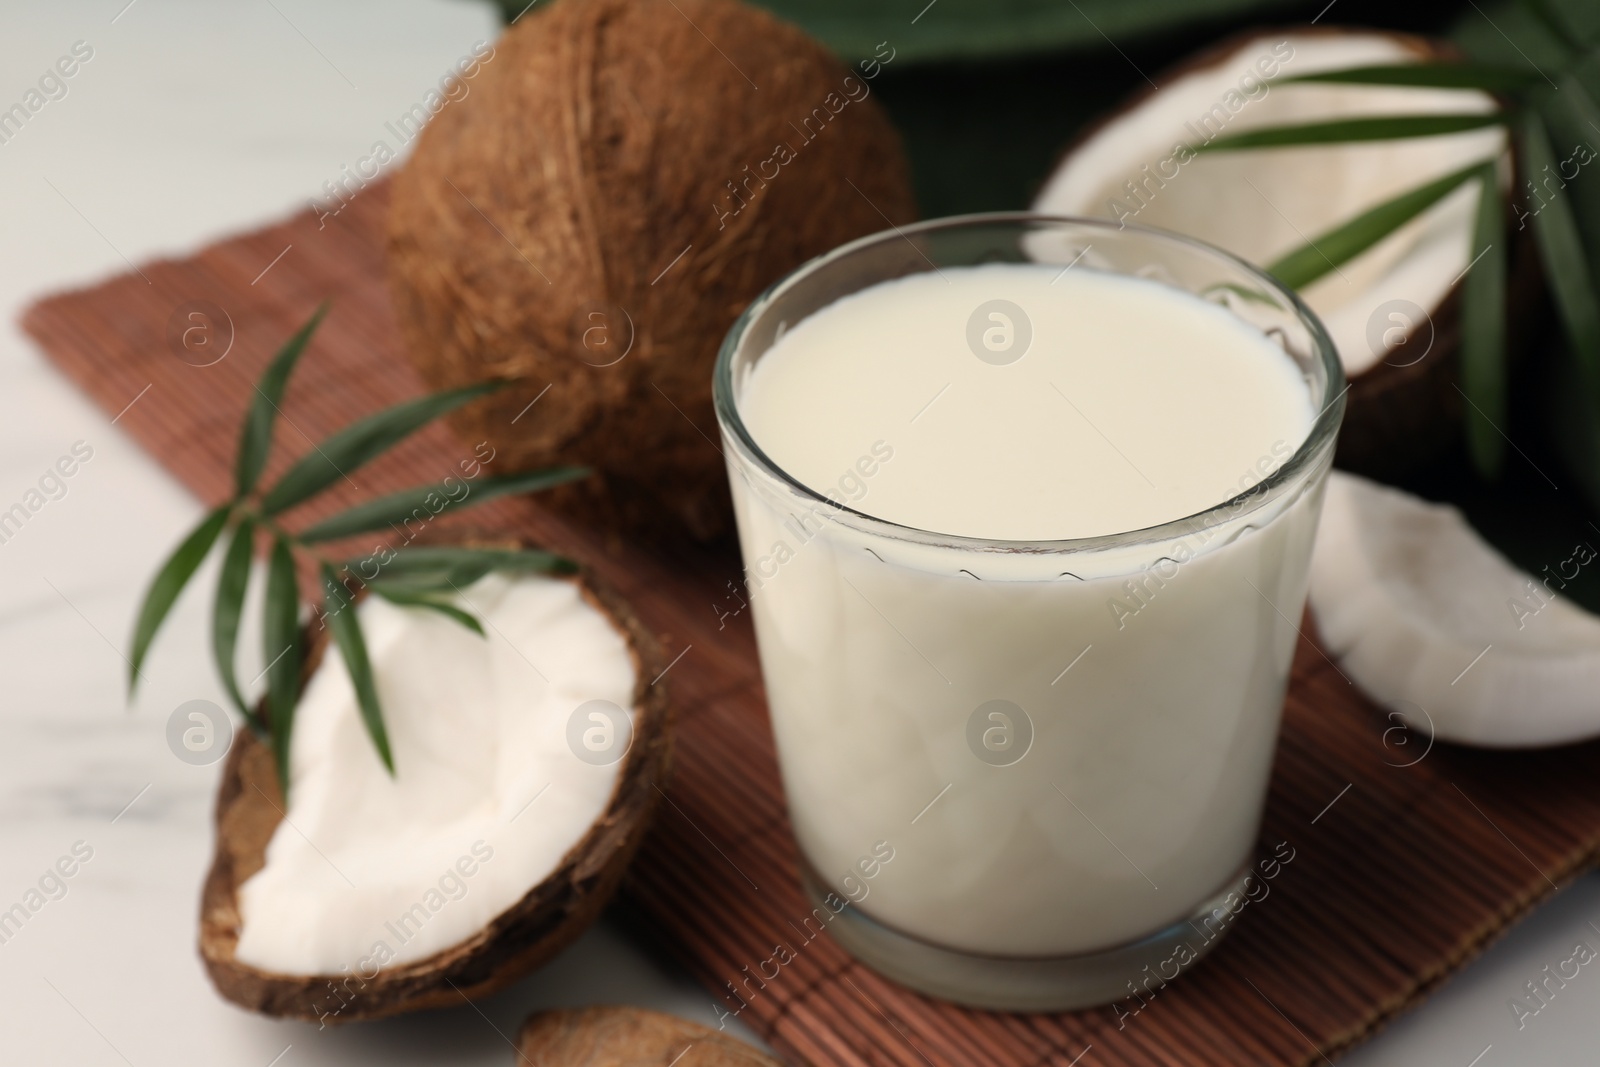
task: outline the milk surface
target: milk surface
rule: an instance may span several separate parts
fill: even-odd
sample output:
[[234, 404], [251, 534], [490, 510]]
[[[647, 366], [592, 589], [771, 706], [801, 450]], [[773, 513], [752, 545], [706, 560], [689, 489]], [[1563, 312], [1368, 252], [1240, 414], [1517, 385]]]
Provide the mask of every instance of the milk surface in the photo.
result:
[[806, 862], [854, 906], [888, 927], [950, 949], [1001, 956], [1054, 957], [1118, 946], [1182, 919], [1251, 861], [1299, 619], [1324, 467], [1264, 506], [1243, 500], [1190, 531], [1132, 545], [1040, 552], [968, 545], [960, 537], [1042, 542], [1138, 530], [1212, 509], [1282, 466], [1306, 437], [1314, 417], [1308, 383], [1278, 346], [1219, 307], [1159, 283], [1057, 266], [998, 264], [917, 274], [857, 292], [788, 327], [734, 393], [751, 437], [777, 466], [816, 492], [865, 514], [955, 539], [893, 536], [802, 496], [730, 446], [728, 454], [752, 608], [791, 817]]
[[[755, 367], [739, 405], [756, 442], [778, 466], [815, 491], [833, 490], [877, 440], [892, 446], [895, 455], [862, 496], [857, 510], [922, 530], [1006, 540], [1058, 540], [1137, 530], [1200, 512], [1233, 496], [1264, 456], [1281, 462], [1306, 436], [1314, 414], [1301, 373], [1276, 345], [1225, 309], [1156, 282], [1086, 270], [1022, 264], [994, 264], [915, 274], [845, 297], [789, 329]], [[1011, 302], [1020, 312], [984, 307], [996, 299]], [[982, 328], [974, 342], [968, 327], [975, 311]]]

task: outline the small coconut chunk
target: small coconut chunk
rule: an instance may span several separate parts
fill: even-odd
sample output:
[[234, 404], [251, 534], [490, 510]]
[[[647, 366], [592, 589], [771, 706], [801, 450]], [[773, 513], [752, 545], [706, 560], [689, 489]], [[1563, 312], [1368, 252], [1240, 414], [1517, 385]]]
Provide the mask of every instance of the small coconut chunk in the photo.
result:
[[283, 974], [369, 973], [378, 968], [422, 959], [469, 938], [547, 877], [608, 806], [621, 763], [580, 759], [569, 743], [569, 719], [580, 704], [606, 700], [631, 719], [635, 671], [626, 640], [604, 613], [584, 599], [576, 582], [543, 577], [490, 575], [465, 590], [455, 603], [483, 621], [484, 638], [440, 614], [368, 597], [356, 609], [368, 644], [397, 774], [389, 776], [366, 733], [344, 660], [331, 648], [310, 680], [298, 709], [291, 745], [289, 805], [266, 850], [265, 865], [239, 888], [239, 962]]
[[525, 1021], [520, 1037], [518, 1062], [548, 1067], [660, 1067], [684, 1060], [684, 1067], [780, 1067], [779, 1062], [753, 1048], [716, 1030], [663, 1013], [622, 1006], [606, 1006], [535, 1013]]
[[1573, 605], [1555, 591], [1597, 554], [1583, 542], [1538, 578], [1517, 569], [1472, 530], [1458, 510], [1350, 475], [1334, 471], [1328, 482], [1311, 572], [1310, 598], [1324, 646], [1354, 683], [1413, 728], [1439, 739], [1489, 747], [1529, 747], [1566, 743], [1600, 735], [1600, 618]]

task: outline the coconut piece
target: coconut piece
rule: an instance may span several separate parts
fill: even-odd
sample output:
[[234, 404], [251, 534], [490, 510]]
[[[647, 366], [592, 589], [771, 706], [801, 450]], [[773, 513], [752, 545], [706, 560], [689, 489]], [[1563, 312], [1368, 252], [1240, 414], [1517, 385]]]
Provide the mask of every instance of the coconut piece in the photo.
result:
[[[1160, 91], [1142, 91], [1071, 145], [1033, 203], [1037, 212], [1109, 218], [1203, 238], [1256, 264], [1266, 264], [1390, 197], [1473, 162], [1506, 153], [1505, 183], [1511, 180], [1507, 139], [1500, 128], [1408, 140], [1206, 153], [1193, 149], [1217, 137], [1262, 127], [1391, 114], [1476, 113], [1492, 110], [1495, 100], [1483, 92], [1332, 84], [1266, 85], [1267, 80], [1349, 67], [1453, 58], [1448, 44], [1396, 32], [1302, 27], [1283, 31], [1251, 31], [1210, 48], [1156, 78]], [[1478, 187], [1470, 182], [1359, 256], [1307, 287], [1301, 295], [1328, 327], [1351, 385], [1337, 456], [1342, 467], [1375, 473], [1392, 472], [1427, 461], [1457, 442], [1461, 400], [1456, 390], [1460, 280], [1479, 250], [1471, 247]], [[1539, 283], [1532, 245], [1522, 233], [1512, 246], [1509, 338], [1534, 311]]]
[[[586, 574], [573, 578], [489, 575], [464, 594], [485, 622], [486, 638], [432, 612], [365, 598], [360, 605], [398, 774], [390, 780], [362, 732], [341, 657], [326, 658], [326, 629], [313, 636], [291, 750], [291, 803], [286, 816], [269, 748], [248, 732], [240, 734], [227, 760], [217, 800], [215, 855], [202, 897], [200, 951], [213, 982], [228, 1000], [266, 1014], [341, 1023], [454, 1004], [494, 992], [555, 956], [600, 915], [649, 825], [670, 761], [670, 712], [662, 686], [648, 684], [665, 666], [658, 644], [617, 596]], [[632, 714], [627, 753], [609, 769], [551, 750], [568, 736], [567, 710], [613, 691], [618, 663], [627, 675], [620, 703]], [[460, 733], [494, 727], [470, 701], [495, 688], [525, 687], [534, 710], [562, 707], [558, 723], [508, 731], [518, 749], [483, 753], [495, 740]], [[532, 634], [549, 638], [545, 690], [522, 658], [542, 647], [510, 649]], [[523, 782], [526, 771], [552, 769], [554, 754], [580, 785]], [[420, 702], [402, 688], [432, 674], [440, 684]], [[373, 936], [353, 949], [343, 922]], [[610, 787], [595, 795], [594, 775], [610, 774]], [[614, 646], [592, 655], [583, 645]]]
[[[1310, 598], [1324, 646], [1345, 673], [1371, 697], [1425, 736], [1481, 746], [1514, 748], [1569, 743], [1600, 734], [1600, 619], [1556, 594], [1561, 576], [1538, 579], [1517, 569], [1474, 532], [1456, 508], [1432, 503], [1352, 475], [1333, 471], [1328, 482], [1311, 569]], [[1595, 549], [1582, 543], [1554, 570], [1576, 569], [1595, 559]]]
[[632, 1007], [604, 1006], [534, 1013], [525, 1021], [519, 1039], [519, 1063], [537, 1064], [541, 1067], [655, 1067], [675, 1063], [691, 1046], [695, 1052], [686, 1062], [697, 1067], [781, 1067], [778, 1061], [716, 1030], [670, 1015]]
[[710, 375], [721, 341], [736, 317], [764, 288], [806, 260], [855, 238], [914, 218], [909, 172], [897, 135], [871, 95], [877, 60], [853, 73], [797, 28], [733, 0], [567, 0], [531, 11], [503, 36], [468, 97], [431, 121], [394, 185], [389, 241], [392, 293], [412, 362], [433, 388], [446, 388], [497, 376], [519, 383], [453, 416], [465, 440], [492, 442], [498, 470], [581, 462], [599, 477], [544, 495], [553, 506], [594, 519], [650, 527], [665, 513], [701, 539], [732, 529], [725, 472], [715, 438]]

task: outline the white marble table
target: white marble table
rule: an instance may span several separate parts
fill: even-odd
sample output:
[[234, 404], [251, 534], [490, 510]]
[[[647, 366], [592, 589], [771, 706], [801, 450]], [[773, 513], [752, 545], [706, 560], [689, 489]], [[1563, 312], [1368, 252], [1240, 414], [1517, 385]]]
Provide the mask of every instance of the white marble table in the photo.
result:
[[[146, 667], [147, 681], [131, 710], [124, 701], [125, 651], [135, 601], [155, 563], [199, 514], [199, 504], [54, 371], [13, 323], [27, 301], [50, 290], [81, 284], [158, 254], [175, 254], [295, 210], [384, 133], [384, 123], [416, 102], [450, 64], [497, 29], [489, 7], [461, 0], [102, 0], [40, 4], [6, 0], [0, 15], [0, 109], [11, 107], [80, 40], [94, 52], [0, 151], [0, 511], [21, 500], [49, 466], [81, 440], [94, 454], [0, 551], [0, 911], [19, 901], [77, 841], [93, 853], [21, 930], [0, 944], [0, 1064], [155, 1065], [512, 1064], [508, 1039], [527, 1010], [548, 1006], [627, 1001], [714, 1023], [711, 997], [678, 968], [604, 922], [548, 969], [482, 1004], [401, 1021], [331, 1030], [255, 1017], [222, 1002], [209, 987], [194, 949], [198, 887], [209, 856], [209, 813], [217, 769], [177, 761], [163, 740], [167, 713], [187, 699], [223, 700], [205, 654], [206, 578], [181, 603]], [[1600, 949], [1600, 879], [1591, 877], [1549, 905], [1416, 1012], [1346, 1062], [1457, 1067], [1592, 1062], [1600, 1028], [1600, 976], [1587, 968], [1519, 1031], [1506, 1001], [1583, 939]], [[1395, 886], [1395, 907], [1429, 908]]]

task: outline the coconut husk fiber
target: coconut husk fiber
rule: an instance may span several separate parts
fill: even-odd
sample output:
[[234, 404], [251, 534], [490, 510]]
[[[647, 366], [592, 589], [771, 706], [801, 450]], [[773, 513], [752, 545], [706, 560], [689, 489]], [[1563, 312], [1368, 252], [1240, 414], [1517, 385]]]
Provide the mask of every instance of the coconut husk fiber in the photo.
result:
[[491, 441], [502, 472], [562, 462], [590, 465], [598, 477], [547, 497], [561, 509], [638, 529], [669, 515], [696, 537], [710, 540], [732, 527], [712, 401], [711, 372], [721, 340], [737, 316], [764, 288], [801, 263], [854, 238], [913, 219], [914, 202], [900, 141], [872, 96], [876, 62], [848, 69], [797, 28], [731, 0], [560, 0], [523, 18], [499, 40], [466, 99], [443, 110], [423, 132], [414, 157], [395, 181], [388, 245], [393, 300], [413, 364], [435, 389], [500, 376], [517, 382], [458, 419], [463, 439]]

